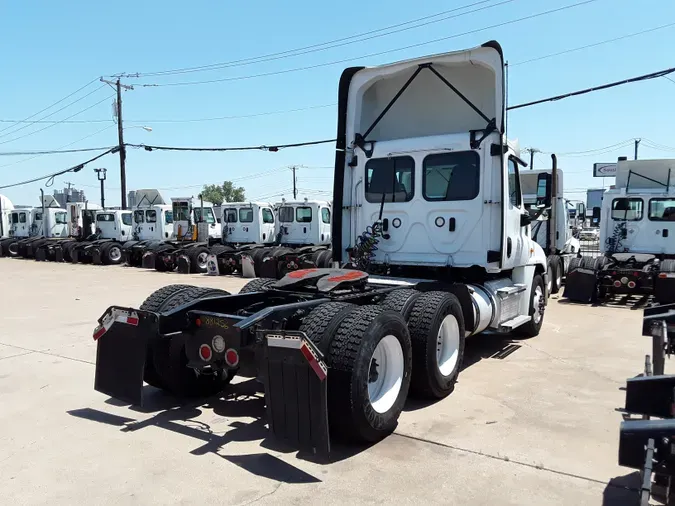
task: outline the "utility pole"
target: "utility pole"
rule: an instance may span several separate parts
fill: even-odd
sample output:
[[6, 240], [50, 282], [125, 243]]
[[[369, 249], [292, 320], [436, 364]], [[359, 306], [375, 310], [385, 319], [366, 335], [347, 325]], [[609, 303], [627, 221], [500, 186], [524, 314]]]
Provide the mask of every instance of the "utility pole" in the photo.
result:
[[531, 171], [532, 169], [533, 171], [534, 159], [535, 154], [541, 152], [541, 151], [536, 148], [528, 148], [524, 150], [530, 153], [530, 165], [529, 167]]
[[638, 158], [638, 148], [641, 141], [641, 139], [635, 139], [634, 143], [634, 160], [637, 160]]
[[93, 170], [97, 173], [97, 176], [100, 182], [101, 200], [101, 206], [104, 210], [105, 208], [104, 182], [106, 179], [106, 175], [107, 169], [105, 168], [97, 168]]
[[291, 167], [293, 179], [293, 197], [295, 201], [297, 198], [296, 176], [296, 166], [293, 166]]
[[126, 168], [125, 164], [126, 158], [126, 150], [123, 137], [122, 104], [121, 91], [123, 87], [126, 90], [133, 90], [133, 86], [121, 84], [119, 76], [115, 82], [108, 81], [101, 78], [101, 81], [115, 87], [116, 91], [116, 111], [118, 130], [118, 143], [120, 159], [121, 200], [121, 207], [124, 211], [127, 207], [126, 182]]

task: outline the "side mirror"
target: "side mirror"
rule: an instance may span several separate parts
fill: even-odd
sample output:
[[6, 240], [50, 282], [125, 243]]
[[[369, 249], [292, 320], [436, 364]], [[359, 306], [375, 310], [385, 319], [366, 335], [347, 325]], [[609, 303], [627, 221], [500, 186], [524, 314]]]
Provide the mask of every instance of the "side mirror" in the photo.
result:
[[537, 186], [537, 205], [540, 205], [544, 207], [549, 207], [551, 204], [551, 175], [547, 173], [541, 173], [538, 175]]
[[586, 207], [584, 203], [579, 203], [577, 206], [577, 216], [582, 217], [580, 218], [585, 218], [586, 214]]
[[532, 221], [530, 214], [526, 212], [526, 213], [521, 214], [520, 222], [520, 226], [523, 227], [530, 225]]

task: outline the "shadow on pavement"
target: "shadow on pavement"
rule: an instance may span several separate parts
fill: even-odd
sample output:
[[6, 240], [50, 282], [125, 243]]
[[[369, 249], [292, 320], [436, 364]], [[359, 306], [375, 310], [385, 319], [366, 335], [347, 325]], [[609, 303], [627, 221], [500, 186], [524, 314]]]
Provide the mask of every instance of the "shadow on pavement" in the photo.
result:
[[603, 493], [603, 506], [637, 506], [639, 503], [639, 491], [641, 484], [640, 472], [636, 471], [629, 474], [613, 478], [609, 481]]

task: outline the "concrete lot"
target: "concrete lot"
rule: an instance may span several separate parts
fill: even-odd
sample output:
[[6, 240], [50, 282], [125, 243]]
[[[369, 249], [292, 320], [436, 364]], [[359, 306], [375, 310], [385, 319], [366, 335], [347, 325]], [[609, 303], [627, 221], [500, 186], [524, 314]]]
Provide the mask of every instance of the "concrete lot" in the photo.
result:
[[154, 289], [176, 282], [238, 290], [246, 281], [236, 278], [167, 274], [129, 268], [45, 263], [5, 258], [0, 260], [0, 486], [4, 504], [310, 504], [605, 505], [634, 504], [636, 475], [616, 465], [620, 415], [613, 410], [622, 405], [624, 380], [640, 372], [651, 343], [640, 335], [641, 312], [624, 308], [575, 306], [551, 299], [541, 336], [524, 342], [495, 337], [475, 337], [467, 346], [466, 367], [453, 395], [428, 407], [410, 401], [394, 435], [370, 448], [337, 448], [335, 461], [329, 465], [313, 463], [267, 439], [263, 416], [264, 403], [251, 380], [232, 386], [223, 398], [178, 409], [163, 393], [152, 390], [150, 406], [143, 411], [130, 409], [93, 390], [95, 344], [91, 337], [96, 320], [110, 304], [138, 306]]

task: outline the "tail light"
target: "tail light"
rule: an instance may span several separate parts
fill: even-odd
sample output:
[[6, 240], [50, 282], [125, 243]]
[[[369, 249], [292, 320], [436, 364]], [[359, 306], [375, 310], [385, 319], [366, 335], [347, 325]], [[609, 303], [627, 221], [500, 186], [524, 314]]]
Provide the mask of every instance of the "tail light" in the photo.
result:
[[238, 353], [235, 349], [229, 348], [225, 354], [225, 360], [228, 366], [232, 367], [236, 367], [238, 365], [239, 361], [239, 357]]
[[629, 287], [627, 288], [634, 289], [636, 287], [636, 283], [633, 281], [629, 281], [627, 285]]
[[199, 348], [199, 355], [202, 360], [207, 362], [211, 360], [212, 356], [212, 351], [210, 347], [206, 344], [202, 344]]
[[622, 286], [621, 281], [617, 280], [615, 280], [613, 284], [614, 286], [614, 287], [618, 288]]

